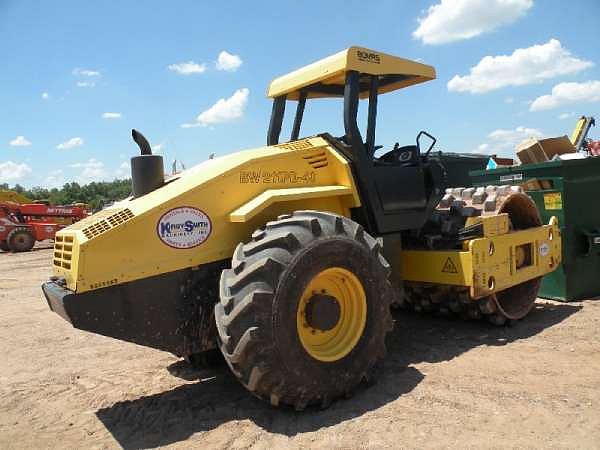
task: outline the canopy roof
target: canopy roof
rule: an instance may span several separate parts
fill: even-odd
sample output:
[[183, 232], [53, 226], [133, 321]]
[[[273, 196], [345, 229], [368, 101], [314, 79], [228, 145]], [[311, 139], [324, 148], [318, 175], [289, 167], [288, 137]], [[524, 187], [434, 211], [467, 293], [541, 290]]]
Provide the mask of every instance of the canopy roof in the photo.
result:
[[369, 94], [369, 75], [379, 75], [379, 93], [384, 93], [434, 79], [436, 78], [435, 69], [431, 66], [360, 47], [351, 47], [347, 49], [273, 80], [269, 86], [267, 95], [273, 98], [285, 95], [291, 100], [298, 100], [301, 91], [304, 90], [309, 98], [338, 97], [343, 96], [346, 71], [357, 71], [361, 73], [360, 92], [360, 98], [366, 98]]

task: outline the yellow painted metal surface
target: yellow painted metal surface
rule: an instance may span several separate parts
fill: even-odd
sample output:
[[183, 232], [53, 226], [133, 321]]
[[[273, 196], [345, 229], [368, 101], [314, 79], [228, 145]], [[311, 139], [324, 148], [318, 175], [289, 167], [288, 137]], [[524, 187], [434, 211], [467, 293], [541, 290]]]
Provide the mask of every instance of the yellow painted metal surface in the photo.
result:
[[468, 217], [465, 226], [474, 225], [478, 223], [483, 223], [483, 234], [485, 237], [489, 237], [498, 235], [508, 233], [510, 224], [508, 213], [502, 213], [486, 216]]
[[[544, 275], [554, 270], [561, 260], [561, 238], [557, 220], [553, 217], [548, 225], [468, 241], [467, 250], [443, 251], [401, 251], [401, 276], [404, 281], [409, 281], [469, 287], [472, 298], [479, 298]], [[528, 252], [526, 259], [530, 262], [520, 268], [518, 263], [523, 261], [523, 251]]]
[[[431, 80], [436, 78], [435, 69], [431, 66], [369, 49], [360, 47], [351, 47], [347, 49], [273, 80], [268, 89], [267, 96], [274, 98], [285, 94], [289, 100], [298, 100], [299, 92], [302, 88], [318, 83], [325, 85], [334, 85], [343, 86], [346, 72], [351, 70], [372, 75], [402, 75], [403, 79], [387, 84], [382, 83], [379, 89], [379, 93], [384, 93]], [[337, 95], [312, 91], [308, 93], [307, 98], [333, 97]], [[368, 89], [363, 89], [360, 94], [361, 99], [368, 97]]]
[[429, 282], [433, 283], [464, 286], [468, 286], [472, 284], [473, 275], [472, 256], [469, 251], [460, 251], [456, 250], [442, 251], [408, 250], [401, 250], [401, 277], [403, 281]]
[[[54, 270], [56, 275], [65, 277], [69, 289], [82, 292], [229, 258], [238, 243], [248, 239], [253, 231], [278, 215], [301, 209], [321, 210], [349, 216], [351, 208], [361, 205], [348, 163], [323, 138], [315, 137], [284, 144], [242, 151], [204, 162], [180, 174], [160, 188], [137, 199], [127, 199], [60, 231], [57, 236], [72, 240], [72, 251], [55, 257]], [[190, 248], [174, 248], [161, 239], [159, 222], [172, 211], [189, 210], [197, 211], [198, 224], [206, 227], [202, 242]], [[235, 223], [230, 220], [230, 214], [270, 190], [320, 187], [341, 186], [339, 194], [323, 197], [275, 199], [253, 209], [244, 222]]]
[[296, 188], [270, 189], [265, 191], [253, 199], [238, 208], [230, 214], [230, 222], [246, 222], [274, 203], [304, 199], [330, 197], [334, 196], [353, 195], [352, 187], [334, 185], [332, 186], [321, 186]]
[[586, 117], [582, 116], [577, 122], [575, 127], [572, 133], [570, 140], [572, 144], [576, 144], [580, 136], [584, 129], [586, 122]]
[[[364, 332], [367, 316], [367, 308], [366, 295], [361, 282], [355, 275], [346, 269], [339, 267], [331, 267], [317, 274], [308, 284], [303, 293], [298, 305], [297, 314], [297, 330], [299, 338], [306, 352], [312, 357], [320, 361], [333, 362], [341, 359], [351, 352]], [[306, 316], [306, 308], [314, 294], [324, 294], [334, 297], [339, 306], [339, 318], [334, 327], [329, 330], [320, 330], [311, 327]]]

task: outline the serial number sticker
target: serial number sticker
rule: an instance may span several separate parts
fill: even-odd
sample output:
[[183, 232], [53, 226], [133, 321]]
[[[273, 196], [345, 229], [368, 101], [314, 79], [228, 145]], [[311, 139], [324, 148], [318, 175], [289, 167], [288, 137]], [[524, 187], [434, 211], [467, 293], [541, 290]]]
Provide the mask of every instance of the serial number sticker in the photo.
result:
[[544, 206], [546, 210], [563, 210], [562, 197], [560, 192], [553, 192], [551, 193], [544, 193]]
[[106, 280], [99, 282], [90, 284], [90, 289], [97, 289], [106, 287], [111, 286], [117, 284], [118, 280], [118, 279], [114, 278], [116, 279]]
[[504, 181], [521, 181], [523, 178], [523, 174], [521, 173], [516, 174], [504, 175], [499, 177], [499, 181], [503, 182]]
[[240, 184], [308, 184], [316, 181], [316, 175], [314, 171], [309, 171], [301, 173], [294, 171], [240, 171]]

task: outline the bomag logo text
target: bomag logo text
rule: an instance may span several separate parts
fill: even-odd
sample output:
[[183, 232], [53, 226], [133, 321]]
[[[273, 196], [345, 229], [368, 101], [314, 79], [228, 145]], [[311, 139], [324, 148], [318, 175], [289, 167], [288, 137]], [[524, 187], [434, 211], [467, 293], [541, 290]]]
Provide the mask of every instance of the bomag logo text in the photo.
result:
[[375, 53], [358, 50], [357, 53], [357, 57], [360, 61], [373, 63], [380, 64], [381, 60], [380, 55], [379, 55]]
[[196, 222], [188, 220], [181, 223], [172, 223], [168, 222], [164, 223], [160, 223], [160, 231], [162, 236], [169, 234], [180, 232], [191, 232], [198, 228], [208, 228], [208, 223], [202, 221]]
[[261, 183], [266, 184], [308, 184], [316, 182], [316, 175], [314, 171], [301, 172], [291, 171], [257, 171], [240, 171], [240, 184], [257, 184]]

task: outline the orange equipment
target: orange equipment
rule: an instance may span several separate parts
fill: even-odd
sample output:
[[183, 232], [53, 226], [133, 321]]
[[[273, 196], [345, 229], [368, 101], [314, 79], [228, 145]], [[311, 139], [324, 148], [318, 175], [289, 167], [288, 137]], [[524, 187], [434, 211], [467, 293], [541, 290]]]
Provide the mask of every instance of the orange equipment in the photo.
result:
[[61, 229], [87, 216], [87, 212], [82, 206], [51, 206], [40, 203], [32, 204], [20, 204], [12, 202], [0, 202], [0, 249], [5, 251], [22, 252], [31, 250], [36, 241], [40, 241], [48, 239], [54, 239], [55, 233]]

